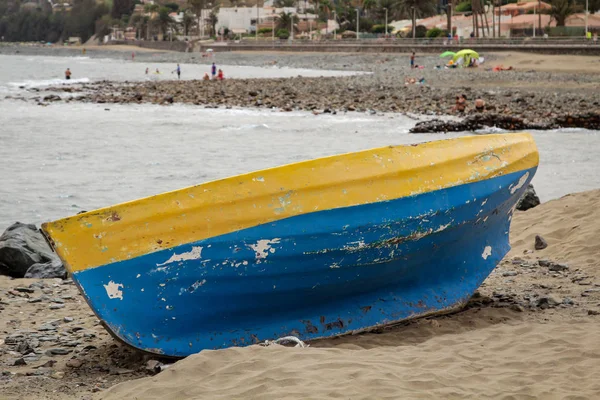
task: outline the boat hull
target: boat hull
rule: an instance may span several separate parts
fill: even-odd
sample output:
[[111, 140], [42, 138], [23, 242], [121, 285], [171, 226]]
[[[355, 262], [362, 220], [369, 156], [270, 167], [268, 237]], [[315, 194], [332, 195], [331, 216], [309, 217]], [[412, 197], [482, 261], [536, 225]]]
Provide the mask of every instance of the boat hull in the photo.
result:
[[[535, 173], [534, 169], [407, 198], [302, 215], [101, 267], [75, 272], [73, 276], [100, 318], [114, 334], [128, 344], [146, 351], [173, 356], [185, 356], [203, 349], [213, 349], [252, 344], [268, 339], [291, 335], [307, 340], [349, 333], [459, 306], [467, 300], [509, 250], [508, 234], [513, 207]], [[520, 189], [512, 191], [520, 181]]]
[[537, 148], [528, 134], [462, 138], [410, 146], [388, 147], [304, 162], [208, 183], [44, 224], [41, 228], [72, 275], [93, 310], [111, 333], [126, 343], [141, 350], [161, 355], [181, 357], [204, 350], [246, 345], [290, 335], [309, 340], [367, 330], [411, 318], [449, 310], [463, 305], [509, 250], [508, 235], [513, 209], [537, 170]]

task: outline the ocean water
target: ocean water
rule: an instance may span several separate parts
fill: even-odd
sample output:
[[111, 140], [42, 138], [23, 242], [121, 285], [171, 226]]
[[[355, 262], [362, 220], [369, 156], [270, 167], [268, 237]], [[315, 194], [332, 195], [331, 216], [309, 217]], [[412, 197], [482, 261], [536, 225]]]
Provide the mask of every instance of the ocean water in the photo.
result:
[[[116, 105], [58, 103], [43, 107], [22, 100], [6, 99], [2, 93], [29, 93], [19, 88], [26, 81], [30, 87], [44, 87], [49, 79], [59, 79], [64, 66], [87, 62], [90, 71], [77, 78], [93, 81], [99, 79], [132, 80], [126, 73], [111, 75], [107, 66], [121, 65], [122, 61], [38, 57], [0, 56], [0, 232], [14, 221], [38, 223], [89, 210], [245, 172], [318, 157], [394, 144], [407, 144], [478, 133], [426, 134], [414, 135], [407, 132], [416, 123], [414, 119], [395, 114], [377, 115], [354, 113], [315, 116], [310, 113], [244, 109], [206, 109], [194, 106]], [[533, 132], [540, 151], [540, 167], [533, 182], [542, 200], [547, 201], [572, 192], [600, 188], [599, 161], [595, 154], [600, 145], [600, 132], [571, 129], [545, 132]], [[49, 74], [48, 65], [56, 65], [57, 74]], [[256, 74], [268, 75], [271, 71], [258, 70]], [[316, 77], [324, 71], [311, 71]]]

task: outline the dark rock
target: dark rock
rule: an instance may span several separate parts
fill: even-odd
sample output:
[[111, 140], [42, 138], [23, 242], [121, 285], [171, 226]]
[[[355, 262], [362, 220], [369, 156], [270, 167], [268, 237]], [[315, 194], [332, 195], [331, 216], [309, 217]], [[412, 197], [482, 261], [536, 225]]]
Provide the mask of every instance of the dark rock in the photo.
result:
[[542, 308], [542, 309], [554, 307], [562, 303], [562, 299], [556, 296], [552, 295], [547, 295], [549, 296], [540, 297], [537, 302], [537, 307]]
[[536, 193], [534, 188], [532, 184], [529, 184], [524, 194], [518, 202], [516, 208], [516, 209], [521, 211], [525, 211], [540, 205], [540, 200]]
[[72, 350], [61, 348], [51, 348], [46, 351], [46, 355], [50, 356], [59, 355], [66, 355], [70, 353], [71, 353]]
[[[6, 229], [0, 238], [0, 274], [6, 275], [17, 278], [54, 278], [58, 277], [62, 278], [66, 276], [66, 272], [60, 260], [52, 251], [41, 234], [34, 225], [17, 222]], [[50, 272], [45, 272], [48, 268]], [[35, 266], [31, 271], [29, 270]]]
[[534, 248], [537, 250], [542, 250], [548, 247], [548, 244], [542, 236], [536, 235], [535, 237], [535, 241]]
[[31, 288], [19, 287], [12, 289], [18, 292], [27, 293], [34, 293], [35, 290]]
[[600, 311], [594, 310], [588, 310], [588, 315], [600, 315]]
[[12, 364], [14, 366], [20, 366], [27, 365], [26, 361], [22, 358], [18, 358], [20, 359], [16, 359]]
[[72, 368], [76, 369], [80, 368], [83, 364], [83, 363], [81, 360], [77, 359], [69, 359], [71, 360], [67, 361], [66, 366]]
[[564, 264], [554, 263], [549, 263], [551, 264], [547, 267], [550, 271], [559, 272], [565, 271], [570, 269], [569, 268], [568, 265]]

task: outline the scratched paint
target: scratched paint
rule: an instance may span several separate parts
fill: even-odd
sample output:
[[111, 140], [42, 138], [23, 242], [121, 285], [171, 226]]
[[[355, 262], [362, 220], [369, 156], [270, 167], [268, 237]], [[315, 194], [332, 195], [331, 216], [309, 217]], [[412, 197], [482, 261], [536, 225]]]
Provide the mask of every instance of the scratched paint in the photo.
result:
[[192, 247], [192, 250], [179, 254], [173, 254], [169, 259], [162, 263], [155, 265], [158, 267], [173, 263], [178, 262], [189, 260], [196, 260], [201, 258], [202, 250], [203, 249], [201, 246]]
[[108, 294], [109, 299], [116, 299], [123, 300], [123, 292], [121, 289], [125, 285], [117, 283], [110, 281], [109, 280], [108, 284], [103, 285], [105, 289], [107, 296]]

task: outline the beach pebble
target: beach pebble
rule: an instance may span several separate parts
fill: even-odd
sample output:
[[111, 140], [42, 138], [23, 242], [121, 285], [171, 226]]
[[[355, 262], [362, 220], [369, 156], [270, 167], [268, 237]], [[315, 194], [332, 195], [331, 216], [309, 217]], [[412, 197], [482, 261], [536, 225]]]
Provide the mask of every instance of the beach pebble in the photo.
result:
[[51, 348], [47, 350], [45, 354], [49, 356], [62, 355], [66, 355], [70, 353], [71, 353], [72, 350], [61, 348]]
[[544, 238], [539, 235], [536, 235], [535, 238], [534, 248], [537, 250], [542, 250], [548, 247], [548, 244]]
[[67, 361], [66, 366], [72, 368], [76, 369], [81, 367], [83, 365], [83, 361], [82, 361], [78, 359], [71, 359]]
[[49, 308], [52, 310], [55, 310], [64, 308], [66, 306], [63, 304], [59, 304], [53, 303], [55, 304], [51, 304]]
[[64, 317], [63, 320], [65, 323], [73, 322], [74, 320], [74, 318], [70, 317]]

